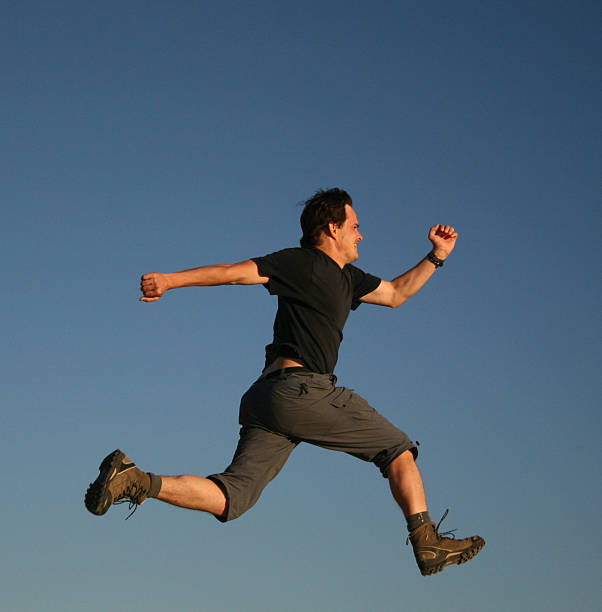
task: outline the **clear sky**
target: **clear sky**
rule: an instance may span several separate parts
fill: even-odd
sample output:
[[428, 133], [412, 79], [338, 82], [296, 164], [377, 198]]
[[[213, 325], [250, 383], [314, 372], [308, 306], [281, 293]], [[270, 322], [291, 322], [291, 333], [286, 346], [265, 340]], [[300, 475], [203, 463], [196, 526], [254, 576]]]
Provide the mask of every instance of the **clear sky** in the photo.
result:
[[[594, 2], [267, 1], [247, 2], [10, 2], [3, 5], [0, 33], [2, 93], [0, 131], [2, 398], [1, 424], [2, 546], [0, 581], [3, 609], [19, 611], [184, 610], [209, 612], [530, 611], [599, 611], [600, 525], [600, 80], [599, 4]], [[166, 474], [220, 472], [229, 462], [237, 440], [238, 399], [260, 372], [276, 303], [261, 286], [179, 290], [150, 305], [137, 302], [140, 274], [237, 261], [298, 244], [300, 203], [319, 188], [341, 186], [351, 193], [364, 237], [357, 266], [389, 280], [418, 262], [429, 251], [428, 226], [452, 223], [460, 234], [455, 253], [420, 294], [396, 311], [365, 304], [349, 318], [336, 372], [342, 385], [352, 387], [421, 444], [420, 460], [433, 519], [451, 508], [444, 527], [485, 537], [488, 545], [474, 561], [431, 578], [420, 577], [406, 541], [405, 523], [376, 467], [345, 456], [302, 445], [251, 511], [226, 526], [207, 516], [149, 501], [126, 523], [123, 505], [97, 519], [84, 510], [83, 495], [103, 456], [119, 446], [144, 469]]]

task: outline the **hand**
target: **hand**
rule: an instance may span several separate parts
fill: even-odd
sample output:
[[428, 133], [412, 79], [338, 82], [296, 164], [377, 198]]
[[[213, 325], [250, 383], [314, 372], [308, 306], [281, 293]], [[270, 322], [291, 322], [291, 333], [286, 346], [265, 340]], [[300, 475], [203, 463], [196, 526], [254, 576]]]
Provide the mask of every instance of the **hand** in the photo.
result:
[[143, 295], [140, 299], [140, 301], [147, 302], [157, 301], [169, 288], [165, 273], [150, 273], [142, 276], [140, 285]]
[[443, 225], [438, 224], [430, 228], [428, 237], [433, 245], [433, 252], [436, 257], [442, 260], [446, 259], [453, 250], [458, 236], [453, 226]]

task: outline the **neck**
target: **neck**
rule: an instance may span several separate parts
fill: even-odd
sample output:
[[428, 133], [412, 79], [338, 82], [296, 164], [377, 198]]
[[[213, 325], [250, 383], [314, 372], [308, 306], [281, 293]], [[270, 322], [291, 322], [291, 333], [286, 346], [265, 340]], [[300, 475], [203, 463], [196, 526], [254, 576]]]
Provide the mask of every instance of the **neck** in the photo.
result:
[[332, 248], [332, 246], [326, 242], [314, 247], [323, 252], [328, 256], [342, 269], [348, 262], [343, 259], [338, 253], [336, 249]]

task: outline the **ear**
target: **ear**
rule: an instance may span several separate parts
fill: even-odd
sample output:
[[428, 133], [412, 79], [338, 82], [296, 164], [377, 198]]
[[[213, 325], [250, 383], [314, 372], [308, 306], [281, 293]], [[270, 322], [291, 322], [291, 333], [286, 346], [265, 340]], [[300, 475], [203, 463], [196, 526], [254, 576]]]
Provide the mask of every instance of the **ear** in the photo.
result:
[[334, 238], [336, 237], [336, 235], [338, 228], [337, 224], [331, 221], [328, 225], [328, 236]]

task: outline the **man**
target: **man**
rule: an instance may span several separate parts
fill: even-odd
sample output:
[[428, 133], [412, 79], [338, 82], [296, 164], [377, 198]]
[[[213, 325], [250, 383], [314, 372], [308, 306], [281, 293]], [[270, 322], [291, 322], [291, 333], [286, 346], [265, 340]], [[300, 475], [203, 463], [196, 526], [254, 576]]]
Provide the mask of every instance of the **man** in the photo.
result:
[[413, 268], [388, 283], [351, 265], [359, 258], [358, 245], [362, 238], [350, 195], [338, 188], [318, 192], [305, 203], [301, 219], [303, 234], [300, 246], [230, 265], [213, 265], [169, 274], [153, 273], [141, 277], [142, 302], [155, 302], [168, 290], [184, 287], [235, 284], [248, 285], [263, 284], [271, 294], [279, 296], [272, 343], [266, 347], [266, 362], [261, 376], [242, 397], [240, 409], [240, 439], [231, 465], [222, 473], [204, 478], [196, 475], [162, 476], [143, 472], [119, 449], [107, 456], [100, 465], [98, 477], [86, 492], [85, 503], [90, 512], [102, 516], [113, 503], [129, 501], [134, 510], [149, 497], [182, 507], [208, 512], [223, 522], [233, 520], [254, 505], [266, 485], [276, 476], [297, 444], [304, 442], [347, 453], [376, 465], [389, 483], [392, 495], [404, 513], [418, 566], [423, 575], [435, 574], [451, 564], [461, 564], [477, 554], [486, 542], [479, 536], [458, 540], [439, 534], [428, 513], [424, 487], [415, 460], [418, 453], [415, 444], [357, 394], [343, 387], [337, 387], [334, 372], [344, 325], [350, 311], [363, 302], [390, 307], [400, 306], [420, 289], [453, 251], [458, 235], [452, 226], [436, 225], [428, 231], [433, 250]]

